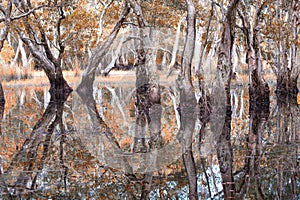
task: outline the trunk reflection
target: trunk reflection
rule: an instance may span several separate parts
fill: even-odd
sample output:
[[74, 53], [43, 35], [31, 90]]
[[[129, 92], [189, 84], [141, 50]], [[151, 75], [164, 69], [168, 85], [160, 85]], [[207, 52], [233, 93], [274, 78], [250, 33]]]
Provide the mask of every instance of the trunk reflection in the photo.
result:
[[[51, 98], [49, 103], [43, 115], [36, 124], [33, 129], [28, 139], [26, 139], [20, 150], [15, 154], [10, 165], [5, 173], [6, 174], [13, 173], [11, 172], [17, 168], [21, 168], [22, 169], [11, 188], [13, 188], [13, 192], [10, 192], [11, 196], [16, 197], [21, 197], [22, 194], [28, 192], [25, 190], [34, 190], [36, 187], [36, 182], [38, 177], [42, 171], [46, 162], [49, 157], [49, 148], [51, 148], [51, 139], [53, 136], [53, 134], [56, 127], [59, 132], [60, 150], [60, 163], [62, 168], [67, 169], [64, 165], [64, 153], [63, 144], [66, 133], [62, 120], [64, 104], [68, 97], [71, 92], [70, 90], [66, 93], [60, 91], [56, 92], [53, 90], [51, 94]], [[43, 151], [40, 154], [40, 149]]]
[[4, 113], [5, 103], [5, 99], [3, 90], [1, 82], [0, 83], [0, 135], [2, 134], [1, 127], [3, 117]]

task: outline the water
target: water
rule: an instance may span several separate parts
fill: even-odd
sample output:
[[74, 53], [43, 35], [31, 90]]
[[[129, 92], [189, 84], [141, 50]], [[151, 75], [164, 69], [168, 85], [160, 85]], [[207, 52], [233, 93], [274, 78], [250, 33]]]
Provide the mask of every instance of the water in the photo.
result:
[[[163, 82], [161, 128], [162, 144], [146, 153], [133, 153], [132, 149], [136, 130], [134, 97], [135, 93], [134, 82], [130, 81], [122, 84], [115, 84], [107, 82], [99, 82], [95, 84], [93, 96], [81, 96], [73, 91], [65, 101], [55, 101], [48, 92], [49, 87], [44, 85], [5, 85], [6, 104], [0, 144], [0, 165], [1, 169], [0, 198], [6, 199], [139, 199], [145, 193], [149, 193], [148, 199], [188, 199], [189, 182], [182, 158], [182, 144], [178, 139], [178, 123], [176, 117], [178, 98], [173, 86], [167, 82]], [[220, 169], [220, 159], [217, 155], [217, 145], [224, 144], [217, 141], [222, 131], [223, 120], [217, 114], [207, 126], [205, 136], [199, 141], [201, 125], [197, 120], [192, 142], [197, 174], [197, 186], [200, 199], [223, 199], [224, 195], [222, 183], [223, 167], [232, 168], [235, 185], [235, 194], [237, 199], [300, 199], [299, 165], [300, 159], [299, 108], [295, 103], [279, 102], [272, 91], [269, 113], [257, 111], [249, 115], [249, 98], [247, 88], [241, 85], [232, 89], [232, 119], [229, 125], [231, 129], [230, 145], [225, 146], [233, 155], [232, 162], [227, 163], [227, 158], [220, 158], [225, 161]], [[147, 124], [145, 130], [145, 139], [148, 150], [150, 139]]]

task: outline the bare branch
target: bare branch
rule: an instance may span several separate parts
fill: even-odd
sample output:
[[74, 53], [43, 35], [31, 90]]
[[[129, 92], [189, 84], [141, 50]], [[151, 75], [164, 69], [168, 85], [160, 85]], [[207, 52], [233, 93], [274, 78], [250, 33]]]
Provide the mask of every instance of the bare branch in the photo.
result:
[[63, 11], [62, 7], [59, 7], [58, 9], [59, 13], [59, 17], [57, 25], [57, 37], [59, 48], [59, 55], [57, 59], [57, 61], [59, 65], [60, 66], [63, 53], [65, 48], [63, 42], [61, 40], [61, 22], [64, 18], [65, 19], [64, 11]]
[[134, 0], [126, 0], [127, 4], [128, 2], [131, 8], [132, 8], [134, 13], [136, 14], [138, 22], [140, 28], [142, 28], [146, 27], [145, 20], [142, 13], [142, 10], [139, 4]]
[[224, 5], [222, 5], [217, 2], [213, 0], [212, 1], [212, 3], [217, 6], [221, 9], [222, 13], [225, 13], [225, 8], [222, 6]]
[[132, 25], [136, 27], [138, 26], [138, 25], [132, 22], [123, 22], [123, 25]]
[[6, 13], [6, 9], [2, 6], [0, 4], [0, 10], [5, 16]]
[[11, 17], [11, 21], [13, 21], [27, 16], [33, 13], [38, 10], [44, 8], [49, 7], [51, 6], [45, 5], [41, 5], [43, 6], [39, 6], [32, 9], [22, 14], [17, 16]]
[[30, 38], [26, 37], [26, 34], [17, 28], [16, 29], [17, 31], [20, 36], [21, 40], [28, 46], [31, 51], [32, 55], [40, 62], [42, 63], [43, 69], [44, 69], [46, 73], [49, 78], [50, 79], [54, 77], [55, 77], [54, 71], [55, 67], [46, 57], [36, 46], [36, 43], [31, 40]]
[[5, 39], [6, 40], [11, 23], [10, 17], [12, 8], [12, 1], [10, 1], [12, 0], [8, 1], [7, 9], [5, 9], [5, 17], [4, 22], [5, 20], [5, 26], [1, 35], [0, 36], [0, 51], [2, 50], [4, 43]]

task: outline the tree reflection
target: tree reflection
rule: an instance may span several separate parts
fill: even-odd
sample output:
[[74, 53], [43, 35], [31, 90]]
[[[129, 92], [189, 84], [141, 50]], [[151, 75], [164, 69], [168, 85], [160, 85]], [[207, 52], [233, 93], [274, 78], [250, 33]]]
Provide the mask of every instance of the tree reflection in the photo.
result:
[[249, 131], [248, 135], [246, 137], [247, 145], [245, 163], [245, 177], [243, 181], [240, 193], [244, 199], [245, 195], [249, 192], [251, 187], [254, 187], [255, 195], [258, 199], [265, 199], [265, 195], [263, 191], [262, 186], [261, 163], [263, 154], [262, 145], [262, 140], [264, 136], [265, 124], [268, 119], [269, 115], [269, 101], [264, 102], [250, 102], [250, 106], [249, 111], [250, 112]]
[[299, 109], [295, 102], [284, 99], [277, 98], [277, 104], [275, 107], [274, 112], [270, 114], [269, 101], [262, 102], [258, 106], [257, 102], [250, 102], [250, 108], [249, 131], [245, 141], [247, 141], [245, 163], [242, 173], [241, 184], [238, 189], [239, 199], [251, 198], [260, 199], [297, 199], [299, 194], [299, 177], [296, 175], [299, 173], [297, 157], [297, 141], [299, 138], [297, 127], [299, 127]]
[[116, 139], [113, 132], [111, 131], [109, 127], [102, 118], [99, 113], [96, 106], [96, 102], [93, 96], [93, 90], [89, 88], [83, 87], [83, 83], [80, 90], [77, 90], [77, 92], [81, 98], [83, 104], [87, 111], [93, 127], [93, 131], [101, 135], [103, 134], [109, 142], [114, 151], [121, 156], [122, 163], [118, 163], [123, 165], [119, 167], [121, 168], [124, 167], [125, 173], [126, 174], [131, 175], [133, 174], [132, 169], [127, 160], [125, 156], [122, 156], [124, 152], [122, 150], [120, 147], [119, 143]]
[[222, 183], [224, 192], [224, 196], [226, 200], [227, 199], [235, 198], [235, 184], [233, 174], [233, 152], [231, 142], [231, 106], [227, 106], [226, 109], [226, 115], [224, 121], [223, 129], [221, 133], [218, 137], [216, 146], [217, 146], [217, 155], [219, 163], [220, 170], [222, 177]]
[[13, 197], [21, 197], [23, 193], [25, 193], [31, 190], [35, 190], [37, 185], [37, 180], [41, 173], [44, 168], [45, 164], [49, 158], [49, 151], [52, 142], [51, 138], [53, 138], [56, 129], [61, 137], [60, 138], [60, 150], [59, 155], [60, 163], [63, 168], [64, 164], [64, 155], [63, 144], [66, 133], [62, 119], [64, 104], [68, 97], [71, 92], [70, 90], [63, 91], [59, 90], [56, 92], [53, 90], [51, 94], [51, 98], [49, 103], [42, 117], [38, 121], [34, 127], [30, 135], [24, 142], [21, 148], [15, 154], [7, 170], [4, 174], [9, 174], [18, 169], [21, 170], [19, 174], [15, 179], [13, 184], [9, 187], [11, 192], [8, 193]]
[[299, 198], [299, 173], [300, 171], [298, 166], [299, 164], [299, 154], [297, 144], [299, 144], [300, 135], [299, 134], [299, 108], [296, 101], [294, 97], [288, 98], [283, 98], [278, 95], [277, 98], [277, 105], [276, 128], [276, 136], [275, 141], [276, 145], [276, 149], [278, 155], [277, 159], [277, 163], [274, 163], [274, 168], [276, 169], [275, 180], [272, 185], [274, 191], [276, 191], [274, 195], [275, 196], [280, 199], [295, 199]]

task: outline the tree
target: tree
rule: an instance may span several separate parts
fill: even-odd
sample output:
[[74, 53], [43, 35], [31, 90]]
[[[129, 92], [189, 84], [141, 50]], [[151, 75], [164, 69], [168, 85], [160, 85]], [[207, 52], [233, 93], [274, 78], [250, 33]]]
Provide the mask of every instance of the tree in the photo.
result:
[[[71, 88], [66, 81], [63, 76], [62, 71], [62, 59], [65, 48], [65, 46], [61, 36], [62, 34], [62, 22], [65, 18], [65, 14], [64, 9], [68, 4], [54, 2], [53, 5], [49, 4], [48, 7], [49, 7], [56, 12], [54, 13], [56, 22], [55, 28], [56, 38], [55, 46], [58, 52], [58, 56], [54, 56], [55, 52], [50, 45], [53, 41], [49, 41], [45, 30], [43, 22], [33, 7], [30, 1], [20, 1], [19, 11], [25, 13], [31, 13], [22, 18], [22, 22], [14, 27], [18, 33], [23, 42], [27, 45], [30, 51], [33, 56], [44, 70], [49, 80], [51, 86], [50, 89], [50, 93], [57, 93], [59, 90], [61, 94], [66, 93], [71, 90]], [[29, 15], [32, 16], [29, 19]]]
[[[268, 107], [269, 101], [269, 93], [270, 93], [268, 85], [264, 79], [263, 74], [263, 68], [261, 50], [261, 37], [262, 17], [262, 13], [269, 1], [265, 1], [262, 3], [256, 1], [255, 10], [255, 14], [252, 22], [249, 15], [250, 9], [243, 1], [242, 6], [243, 14], [240, 10], [238, 15], [241, 17], [243, 26], [242, 29], [246, 39], [246, 47], [247, 51], [246, 56], [246, 61], [248, 65], [249, 73], [249, 84], [250, 82], [249, 90], [251, 105], [252, 108], [256, 109], [256, 107], [264, 106]], [[250, 25], [253, 24], [253, 26]]]
[[[274, 40], [277, 45], [277, 57], [275, 62], [275, 66], [274, 70], [277, 77], [277, 82], [276, 91], [278, 96], [282, 98], [287, 98], [295, 100], [299, 91], [297, 87], [297, 82], [300, 72], [299, 68], [299, 64], [297, 64], [297, 59], [299, 59], [298, 51], [299, 45], [299, 20], [300, 22], [299, 10], [300, 4], [298, 0], [294, 0], [290, 1], [277, 1], [276, 15], [275, 18], [279, 19], [279, 27], [274, 27], [277, 32], [278, 29], [278, 33], [275, 35]], [[287, 16], [287, 20], [285, 20], [283, 16]]]
[[88, 92], [92, 92], [94, 80], [95, 80], [96, 70], [101, 60], [104, 56], [105, 55], [107, 50], [110, 47], [117, 36], [122, 26], [122, 25], [126, 18], [129, 13], [130, 9], [126, 3], [125, 2], [122, 6], [122, 10], [118, 20], [115, 24], [112, 30], [107, 38], [100, 48], [95, 50], [95, 51], [90, 59], [88, 64], [83, 74], [82, 73], [82, 78], [80, 83], [76, 90], [78, 93], [82, 92], [86, 92], [83, 90], [92, 90]]
[[232, 50], [235, 36], [236, 13], [239, 0], [231, 0], [226, 10], [221, 31], [222, 33], [221, 42], [218, 50], [217, 73], [217, 78], [220, 82], [224, 84], [225, 88], [226, 100], [226, 114], [223, 127], [221, 134], [217, 136], [217, 154], [220, 167], [220, 171], [222, 176], [222, 182], [224, 193], [225, 199], [235, 198], [235, 184], [233, 174], [233, 154], [231, 144], [231, 109], [230, 88], [232, 76]]
[[193, 154], [192, 149], [192, 141], [196, 118], [196, 100], [194, 92], [194, 87], [192, 81], [192, 71], [191, 69], [195, 46], [196, 31], [195, 27], [196, 21], [196, 12], [194, 4], [192, 0], [186, 0], [187, 10], [187, 15], [186, 19], [187, 23], [187, 29], [184, 49], [182, 53], [181, 67], [181, 71], [177, 81], [180, 93], [180, 105], [179, 103], [180, 122], [181, 126], [177, 137], [181, 140], [182, 146], [182, 155], [186, 171], [187, 171], [189, 183], [189, 199], [198, 199], [197, 186], [197, 175], [195, 163]]
[[265, 199], [266, 197], [262, 188], [261, 173], [261, 162], [263, 153], [262, 152], [262, 139], [265, 125], [268, 119], [270, 112], [268, 104], [263, 107], [258, 109], [252, 109], [249, 107], [250, 118], [249, 125], [249, 131], [247, 137], [246, 135], [247, 144], [245, 162], [244, 171], [245, 169], [245, 174], [243, 178], [242, 186], [241, 186], [238, 198], [244, 199], [246, 194], [250, 187], [254, 187], [256, 192], [257, 198], [260, 199]]

